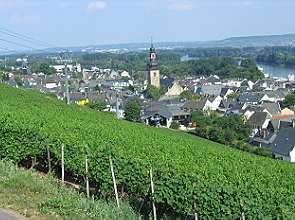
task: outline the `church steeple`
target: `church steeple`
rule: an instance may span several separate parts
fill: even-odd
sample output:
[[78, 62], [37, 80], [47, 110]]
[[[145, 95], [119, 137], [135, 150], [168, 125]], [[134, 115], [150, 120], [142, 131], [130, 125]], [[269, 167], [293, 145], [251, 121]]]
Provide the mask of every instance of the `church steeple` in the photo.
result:
[[149, 84], [158, 88], [160, 88], [160, 72], [158, 67], [157, 56], [156, 50], [153, 43], [153, 41], [151, 38], [151, 45], [149, 55], [150, 55], [149, 60], [148, 69], [149, 75]]
[[149, 69], [157, 69], [158, 67], [157, 59], [157, 55], [153, 42], [152, 38], [151, 40], [150, 55]]

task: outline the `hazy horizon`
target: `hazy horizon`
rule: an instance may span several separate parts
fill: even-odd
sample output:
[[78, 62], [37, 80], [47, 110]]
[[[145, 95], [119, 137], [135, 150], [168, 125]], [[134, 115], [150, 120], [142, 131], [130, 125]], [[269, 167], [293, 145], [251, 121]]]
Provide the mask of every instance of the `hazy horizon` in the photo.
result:
[[[270, 0], [155, 0], [51, 0], [0, 0], [0, 18], [2, 22], [0, 27], [9, 29], [58, 46], [73, 46], [102, 45], [149, 42], [152, 35], [155, 42], [186, 42], [220, 40], [233, 37], [272, 35], [282, 35], [295, 33], [295, 28], [291, 21], [295, 20], [295, 1], [289, 0], [283, 0], [275, 2]], [[16, 49], [20, 48], [1, 41], [0, 46]], [[0, 33], [0, 38], [11, 39], [6, 36]]]

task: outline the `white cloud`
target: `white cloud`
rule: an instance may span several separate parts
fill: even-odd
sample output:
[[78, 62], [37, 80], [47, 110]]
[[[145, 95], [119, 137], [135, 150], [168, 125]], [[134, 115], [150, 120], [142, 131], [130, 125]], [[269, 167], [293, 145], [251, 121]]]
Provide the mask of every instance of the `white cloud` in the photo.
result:
[[90, 2], [87, 7], [87, 10], [90, 11], [95, 11], [105, 9], [107, 6], [107, 2], [106, 4], [105, 0], [96, 0], [91, 2]]
[[168, 8], [169, 10], [180, 11], [189, 11], [193, 9], [194, 7], [194, 5], [192, 1], [190, 0], [166, 0], [167, 4], [168, 4]]

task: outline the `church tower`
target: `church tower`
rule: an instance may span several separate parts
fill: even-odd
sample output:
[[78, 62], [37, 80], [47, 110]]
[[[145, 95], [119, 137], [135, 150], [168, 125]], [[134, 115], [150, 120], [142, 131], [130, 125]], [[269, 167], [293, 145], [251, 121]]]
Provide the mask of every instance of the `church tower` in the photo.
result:
[[150, 54], [150, 58], [148, 66], [149, 85], [155, 86], [156, 88], [160, 88], [160, 71], [158, 67], [157, 58], [157, 54], [155, 49], [153, 43], [151, 43]]

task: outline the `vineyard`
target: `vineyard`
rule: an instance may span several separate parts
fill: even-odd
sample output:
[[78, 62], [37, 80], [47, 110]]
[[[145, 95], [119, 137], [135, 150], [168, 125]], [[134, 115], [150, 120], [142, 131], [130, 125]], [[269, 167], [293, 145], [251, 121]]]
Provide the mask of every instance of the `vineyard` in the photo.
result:
[[[43, 155], [48, 146], [55, 160], [60, 161], [60, 146], [64, 143], [65, 167], [67, 171], [81, 176], [85, 175], [84, 170], [84, 149], [87, 145], [90, 162], [89, 179], [97, 184], [101, 192], [113, 193], [113, 186], [109, 168], [108, 157], [112, 157], [119, 191], [138, 198], [149, 198], [149, 169], [153, 167], [155, 191], [154, 198], [157, 207], [186, 215], [196, 212], [200, 219], [239, 219], [242, 209], [247, 219], [295, 219], [295, 168], [293, 164], [252, 155], [218, 144], [182, 133], [164, 129], [150, 128], [140, 124], [118, 121], [111, 115], [107, 113], [98, 113], [89, 109], [79, 108], [75, 106], [68, 106], [50, 97], [35, 92], [15, 89], [0, 84], [0, 158], [6, 158], [19, 162], [28, 158]], [[197, 205], [193, 211], [193, 201]]]

